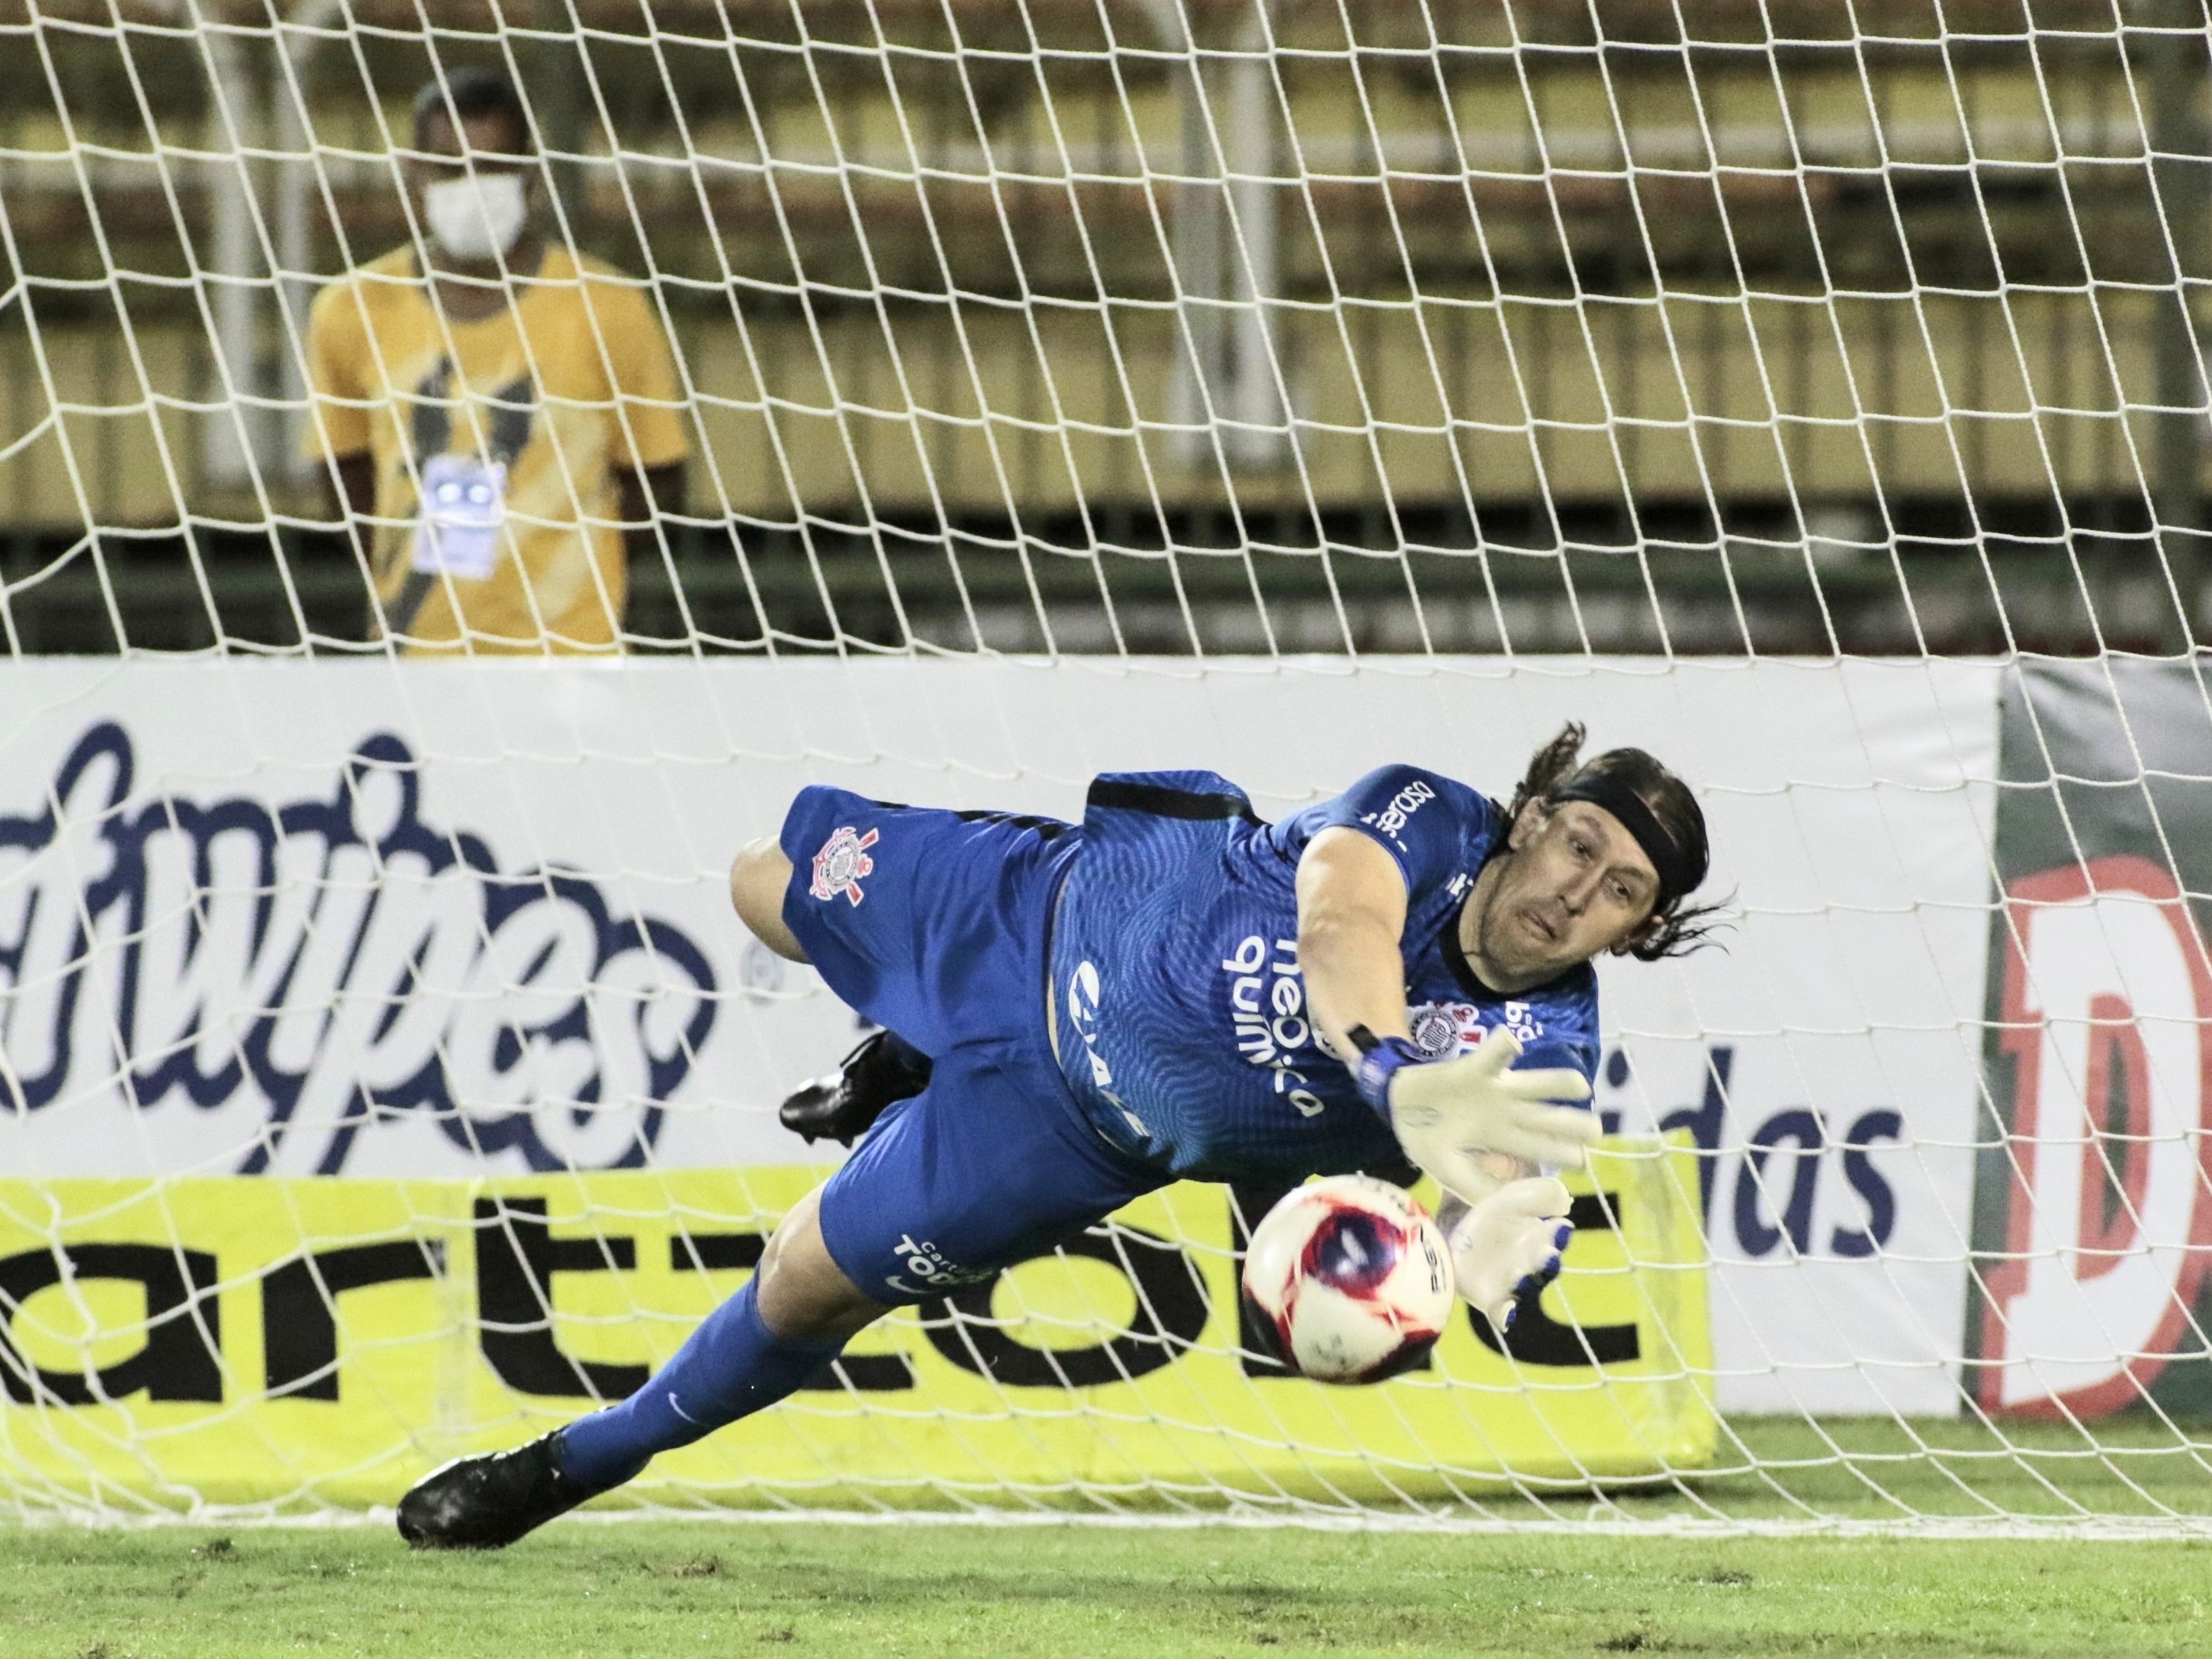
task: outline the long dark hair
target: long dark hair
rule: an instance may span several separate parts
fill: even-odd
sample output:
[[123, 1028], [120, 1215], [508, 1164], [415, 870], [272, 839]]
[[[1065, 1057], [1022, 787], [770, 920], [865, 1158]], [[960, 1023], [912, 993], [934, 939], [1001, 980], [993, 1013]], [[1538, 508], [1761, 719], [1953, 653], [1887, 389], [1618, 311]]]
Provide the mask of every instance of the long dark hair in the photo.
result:
[[[1693, 794], [1681, 780], [1645, 750], [1629, 747], [1607, 751], [1585, 763], [1579, 759], [1587, 730], [1572, 720], [1534, 754], [1508, 809], [1508, 823], [1514, 823], [1532, 802], [1550, 805], [1575, 779], [1602, 773], [1632, 790], [1678, 846], [1705, 848], [1706, 838], [1703, 813]], [[1638, 929], [1640, 937], [1629, 953], [1645, 962], [1685, 954], [1720, 943], [1713, 936], [1718, 928], [1729, 925], [1726, 903], [1692, 904], [1686, 893], [1666, 896]]]

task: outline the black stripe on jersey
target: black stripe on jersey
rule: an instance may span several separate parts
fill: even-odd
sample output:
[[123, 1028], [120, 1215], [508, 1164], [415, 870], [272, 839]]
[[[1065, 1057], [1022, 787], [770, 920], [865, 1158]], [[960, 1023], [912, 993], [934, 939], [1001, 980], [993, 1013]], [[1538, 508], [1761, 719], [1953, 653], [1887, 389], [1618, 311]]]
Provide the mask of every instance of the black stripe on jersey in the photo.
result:
[[[954, 811], [954, 816], [963, 823], [1004, 823], [1019, 830], [1034, 832], [1042, 840], [1049, 841], [1066, 832], [1072, 826], [1059, 819], [990, 809], [970, 809]], [[878, 799], [871, 804], [881, 808], [900, 811], [916, 810], [908, 803]]]
[[1049, 841], [1066, 832], [1071, 826], [1063, 821], [1039, 816], [1018, 814], [997, 810], [964, 810], [956, 811], [955, 815], [961, 822], [1003, 823], [1036, 834], [1041, 840]]
[[1126, 810], [1183, 820], [1243, 819], [1255, 823], [1262, 823], [1244, 797], [1228, 793], [1180, 791], [1159, 786], [1100, 781], [1093, 782], [1087, 795], [1087, 807]]

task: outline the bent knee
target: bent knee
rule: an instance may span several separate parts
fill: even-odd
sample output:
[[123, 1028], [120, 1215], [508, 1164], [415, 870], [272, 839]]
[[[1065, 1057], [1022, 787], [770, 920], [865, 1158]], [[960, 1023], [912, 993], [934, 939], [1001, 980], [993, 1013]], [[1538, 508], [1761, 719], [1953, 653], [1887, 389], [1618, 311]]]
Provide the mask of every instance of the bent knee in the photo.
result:
[[793, 867], [775, 839], [764, 837], [750, 842], [739, 851], [731, 867], [729, 880], [732, 905], [747, 927], [773, 951], [790, 960], [804, 963], [808, 957], [781, 918], [782, 900]]
[[859, 1289], [829, 1254], [818, 1225], [819, 1188], [788, 1213], [769, 1241], [757, 1271], [760, 1316], [775, 1334], [787, 1340], [805, 1341], [842, 1340], [854, 1334], [889, 1310]]

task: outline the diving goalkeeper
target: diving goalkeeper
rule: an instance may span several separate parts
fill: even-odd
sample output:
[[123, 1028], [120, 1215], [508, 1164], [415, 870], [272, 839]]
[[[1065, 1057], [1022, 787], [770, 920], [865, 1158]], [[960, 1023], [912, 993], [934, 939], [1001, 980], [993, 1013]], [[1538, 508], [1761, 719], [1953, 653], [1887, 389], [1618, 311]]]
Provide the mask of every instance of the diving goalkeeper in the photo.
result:
[[855, 1054], [830, 1096], [842, 1129], [866, 1128], [852, 1158], [782, 1219], [751, 1279], [634, 1395], [514, 1450], [459, 1459], [423, 1479], [399, 1505], [399, 1531], [420, 1547], [495, 1548], [641, 1473], [651, 1458], [776, 1402], [811, 1378], [872, 1321], [1033, 1256], [1143, 1194], [1179, 1179], [1280, 1180], [1413, 1163], [1440, 1182], [1462, 1294], [1503, 1328], [1516, 1300], [1558, 1272], [1569, 1194], [1543, 1168], [1579, 1164], [1599, 1128], [1588, 1102], [1600, 1030], [1593, 957], [1609, 951], [1652, 960], [1694, 945], [1710, 913], [1686, 902], [1708, 868], [1703, 813], [1682, 782], [1643, 750], [1619, 748], [1580, 765], [1583, 730], [1571, 725], [1536, 755], [1507, 809], [1451, 779], [1403, 765], [1382, 768], [1338, 797], [1269, 826], [1237, 787], [1206, 771], [1105, 775], [1093, 782], [1082, 822], [888, 805], [823, 786], [796, 797], [778, 839], [746, 847], [730, 878], [738, 915], [772, 950], [804, 963], [884, 1034]]

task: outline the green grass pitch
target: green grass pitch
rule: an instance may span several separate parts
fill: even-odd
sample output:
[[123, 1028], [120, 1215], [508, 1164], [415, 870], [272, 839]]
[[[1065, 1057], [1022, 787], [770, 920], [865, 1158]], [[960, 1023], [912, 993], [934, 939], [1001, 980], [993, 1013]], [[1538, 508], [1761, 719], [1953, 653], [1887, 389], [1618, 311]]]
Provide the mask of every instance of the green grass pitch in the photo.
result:
[[[2212, 1654], [2212, 1538], [2193, 1542], [1541, 1532], [1445, 1534], [1252, 1528], [653, 1520], [561, 1522], [500, 1555], [411, 1555], [386, 1526], [88, 1530], [58, 1525], [0, 1528], [0, 1659], [264, 1659], [307, 1653], [398, 1659], [717, 1659], [941, 1656], [948, 1659], [1115, 1659], [1124, 1656], [1522, 1656], [1540, 1659], [1639, 1652], [1739, 1656], [2142, 1656]], [[2058, 1425], [2012, 1425], [2004, 1437], [1958, 1420], [1732, 1423], [1714, 1472], [1687, 1490], [1555, 1495], [1547, 1506], [1495, 1504], [1493, 1516], [1686, 1524], [1719, 1516], [1771, 1521], [2105, 1515], [2142, 1521], [2212, 1511], [2206, 1429], [2118, 1418], [2099, 1425], [2096, 1441]]]
[[413, 1556], [384, 1528], [92, 1531], [46, 1528], [8, 1532], [0, 1558], [0, 1651], [9, 1659], [252, 1659], [303, 1652], [447, 1659], [666, 1659], [672, 1656], [941, 1655], [950, 1659], [1109, 1659], [1113, 1656], [1607, 1655], [2200, 1655], [2212, 1650], [2212, 1544], [1759, 1537], [1700, 1540], [1590, 1535], [1415, 1535], [1309, 1531], [652, 1522], [614, 1525], [564, 1522], [497, 1556]]

